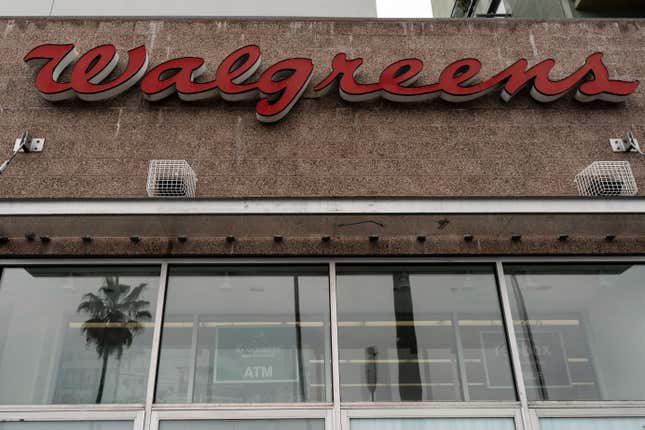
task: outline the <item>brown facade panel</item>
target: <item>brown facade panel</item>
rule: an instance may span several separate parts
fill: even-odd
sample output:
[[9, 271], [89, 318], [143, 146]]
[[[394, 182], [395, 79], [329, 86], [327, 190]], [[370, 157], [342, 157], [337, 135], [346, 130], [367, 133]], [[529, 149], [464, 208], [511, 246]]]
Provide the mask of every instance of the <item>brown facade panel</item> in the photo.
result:
[[446, 237], [420, 244], [415, 236], [380, 238], [378, 243], [372, 243], [364, 237], [335, 239], [330, 243], [322, 243], [318, 236], [288, 238], [282, 243], [275, 243], [272, 237], [256, 238], [245, 238], [233, 244], [227, 243], [226, 237], [189, 239], [185, 244], [174, 238], [160, 237], [143, 238], [140, 243], [134, 243], [128, 238], [99, 238], [86, 245], [78, 238], [56, 238], [44, 245], [38, 238], [32, 242], [22, 239], [0, 246], [0, 258], [40, 257], [143, 257], [210, 257], [267, 257], [426, 257], [545, 256], [642, 256], [645, 249], [645, 239], [641, 236], [623, 237], [620, 241], [608, 242], [602, 237], [594, 236], [569, 239], [564, 243], [559, 243], [554, 237], [526, 237], [522, 243], [514, 243], [510, 239], [490, 236], [476, 238], [470, 243], [465, 242], [462, 236]]
[[143, 256], [154, 257], [245, 256], [290, 257], [359, 256], [418, 256], [579, 255], [643, 255], [645, 251], [645, 218], [640, 214], [444, 214], [285, 215], [258, 215], [231, 214], [227, 215], [90, 215], [0, 216], [0, 257], [39, 256]]
[[645, 189], [645, 159], [636, 154], [613, 154], [607, 139], [624, 135], [630, 128], [645, 141], [645, 94], [642, 86], [622, 104], [599, 102], [581, 104], [570, 95], [548, 105], [532, 100], [527, 89], [506, 104], [496, 92], [472, 102], [457, 104], [435, 101], [405, 105], [386, 101], [347, 103], [334, 93], [314, 100], [308, 92], [284, 120], [269, 126], [256, 121], [253, 103], [229, 103], [218, 99], [197, 103], [181, 102], [176, 96], [154, 103], [146, 102], [137, 87], [112, 100], [98, 103], [75, 101], [51, 103], [41, 99], [34, 86], [35, 70], [21, 60], [31, 48], [43, 43], [74, 43], [81, 53], [99, 44], [114, 43], [122, 54], [120, 68], [125, 65], [125, 51], [145, 43], [153, 65], [177, 56], [203, 56], [208, 67], [205, 78], [211, 77], [221, 60], [238, 47], [256, 43], [263, 51], [263, 68], [289, 57], [310, 57], [315, 65], [313, 82], [318, 83], [330, 71], [332, 58], [338, 52], [365, 59], [359, 78], [365, 82], [374, 81], [386, 65], [401, 58], [418, 57], [426, 63], [421, 83], [433, 83], [445, 66], [458, 59], [472, 57], [482, 60], [482, 77], [491, 76], [523, 57], [532, 64], [551, 57], [557, 61], [552, 77], [565, 77], [580, 67], [591, 53], [602, 51], [612, 79], [645, 80], [645, 24], [644, 20], [547, 22], [507, 21], [337, 21], [75, 20], [1, 19], [0, 24], [0, 126], [3, 135], [2, 160], [10, 154], [12, 141], [25, 130], [47, 139], [44, 153], [19, 155], [0, 180], [0, 198], [108, 198], [144, 196], [148, 162], [152, 159], [186, 159], [198, 174], [198, 197], [345, 197], [456, 196], [575, 196], [574, 175], [595, 160], [629, 160], [640, 188]]

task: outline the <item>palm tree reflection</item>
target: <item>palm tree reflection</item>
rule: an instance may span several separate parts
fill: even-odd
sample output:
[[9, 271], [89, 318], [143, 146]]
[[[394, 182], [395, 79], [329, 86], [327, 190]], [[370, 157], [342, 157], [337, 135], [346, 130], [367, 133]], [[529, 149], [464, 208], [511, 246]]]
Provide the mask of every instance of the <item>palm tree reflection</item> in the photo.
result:
[[102, 368], [95, 403], [100, 404], [102, 401], [109, 356], [114, 355], [118, 359], [122, 358], [123, 351], [131, 346], [134, 338], [143, 328], [142, 320], [152, 320], [152, 315], [147, 309], [150, 303], [140, 297], [147, 285], [143, 282], [134, 288], [128, 285], [120, 284], [118, 276], [105, 278], [105, 284], [95, 293], [84, 294], [76, 312], [89, 314], [90, 318], [82, 324], [82, 331], [88, 345], [94, 344], [98, 355], [102, 362]]

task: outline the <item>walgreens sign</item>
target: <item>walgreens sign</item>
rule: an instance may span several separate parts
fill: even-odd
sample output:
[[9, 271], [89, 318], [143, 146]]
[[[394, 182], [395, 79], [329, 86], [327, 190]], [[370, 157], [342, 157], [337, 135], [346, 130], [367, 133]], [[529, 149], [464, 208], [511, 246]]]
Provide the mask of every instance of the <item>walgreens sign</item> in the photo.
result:
[[[127, 67], [118, 77], [112, 75], [119, 61], [116, 47], [110, 44], [98, 46], [80, 55], [72, 44], [44, 44], [33, 49], [23, 59], [29, 63], [41, 63], [34, 84], [42, 96], [49, 101], [59, 101], [76, 97], [88, 101], [99, 101], [118, 96], [138, 83], [146, 99], [155, 102], [175, 94], [182, 100], [191, 101], [220, 97], [226, 101], [257, 100], [256, 111], [258, 120], [268, 123], [279, 121], [286, 116], [311, 85], [314, 65], [310, 58], [290, 58], [277, 62], [259, 73], [262, 52], [258, 46], [250, 45], [238, 49], [226, 57], [216, 69], [215, 78], [209, 81], [199, 79], [206, 69], [204, 58], [185, 57], [169, 60], [149, 69], [149, 58], [145, 45], [129, 50]], [[547, 59], [529, 68], [527, 60], [522, 58], [488, 79], [477, 79], [482, 66], [479, 60], [472, 58], [461, 59], [447, 66], [440, 74], [435, 84], [414, 86], [423, 69], [423, 61], [414, 57], [395, 61], [383, 70], [377, 82], [367, 83], [358, 82], [356, 75], [364, 61], [360, 58], [349, 59], [345, 53], [339, 53], [333, 58], [328, 76], [313, 86], [314, 97], [323, 96], [336, 87], [342, 99], [351, 102], [366, 101], [382, 98], [396, 102], [419, 102], [439, 98], [451, 102], [463, 102], [473, 100], [494, 91], [500, 91], [503, 100], [508, 101], [523, 89], [530, 87], [530, 95], [540, 102], [551, 102], [574, 90], [576, 99], [582, 102], [598, 100], [621, 102], [638, 88], [639, 81], [611, 80], [601, 52], [590, 55], [582, 66], [563, 79], [553, 81], [548, 77], [556, 62], [552, 59]], [[61, 81], [61, 74], [71, 66], [71, 74], [68, 81]]]

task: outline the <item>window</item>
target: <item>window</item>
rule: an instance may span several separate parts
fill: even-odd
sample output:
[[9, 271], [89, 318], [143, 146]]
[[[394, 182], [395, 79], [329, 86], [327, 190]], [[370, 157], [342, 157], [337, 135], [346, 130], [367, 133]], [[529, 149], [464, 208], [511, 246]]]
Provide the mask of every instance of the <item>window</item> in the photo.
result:
[[149, 267], [34, 267], [4, 268], [0, 281], [0, 404], [78, 404], [101, 403], [144, 403], [151, 353], [153, 325], [159, 280], [159, 268]]
[[540, 418], [540, 430], [642, 430], [645, 426], [645, 418]]
[[[639, 0], [618, 2], [610, 0], [467, 0], [432, 0], [434, 17], [443, 17], [450, 16], [454, 18], [473, 17], [495, 17], [504, 16], [523, 19], [552, 19], [575, 18], [635, 18], [645, 16], [645, 8]], [[451, 14], [446, 13], [452, 5]]]
[[280, 266], [246, 267], [196, 266], [176, 266], [170, 270], [161, 348], [156, 401], [162, 403], [265, 403], [324, 402], [331, 401], [329, 290], [328, 267]]
[[166, 420], [160, 421], [159, 430], [325, 430], [325, 420], [317, 419], [273, 419], [251, 420], [244, 419], [232, 420], [186, 420], [182, 421], [174, 420]]
[[515, 430], [514, 418], [406, 418], [386, 419], [380, 418], [378, 419], [351, 419], [351, 430]]
[[615, 264], [589, 265], [509, 265], [505, 267], [506, 278], [518, 339], [521, 363], [529, 400], [645, 400], [645, 373], [642, 366], [645, 361], [645, 344], [642, 339], [645, 320], [645, 265]]
[[[46, 263], [3, 268], [0, 274], [0, 430], [143, 430], [173, 430], [587, 430], [644, 430], [645, 372], [645, 346], [641, 339], [645, 324], [645, 263], [430, 263], [234, 264], [166, 263], [161, 266], [115, 265], [96, 266], [90, 260], [86, 266]], [[519, 367], [528, 396], [518, 396], [510, 356]], [[335, 275], [334, 290], [330, 289], [330, 272]], [[155, 307], [164, 302], [163, 316]], [[505, 322], [515, 327], [511, 337]], [[508, 336], [518, 342], [509, 346]]]
[[340, 354], [341, 397], [343, 401], [452, 401], [475, 400], [516, 400], [514, 385], [493, 268], [488, 266], [339, 266], [337, 281], [339, 344]]
[[21, 421], [19, 422], [0, 422], [0, 430], [133, 430], [133, 422], [127, 421], [33, 421], [29, 422]]

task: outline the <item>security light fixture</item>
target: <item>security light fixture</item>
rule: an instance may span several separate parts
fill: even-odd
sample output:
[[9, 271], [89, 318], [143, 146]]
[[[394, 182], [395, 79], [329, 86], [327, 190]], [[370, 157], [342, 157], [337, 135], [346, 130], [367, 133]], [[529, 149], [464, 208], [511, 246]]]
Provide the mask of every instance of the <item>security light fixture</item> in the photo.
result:
[[42, 152], [44, 147], [45, 139], [43, 138], [32, 138], [29, 133], [25, 131], [20, 138], [16, 139], [14, 146], [12, 155], [5, 161], [0, 165], [0, 174], [4, 173], [9, 165], [18, 154], [20, 152]]
[[576, 176], [574, 181], [578, 189], [578, 195], [588, 197], [605, 197], [628, 196], [634, 196], [638, 194], [638, 188], [629, 162], [623, 161], [596, 161], [584, 169]]
[[197, 177], [195, 173], [189, 164], [184, 160], [152, 160], [150, 163], [146, 188], [149, 197], [173, 197], [177, 198], [182, 197], [195, 197]]

